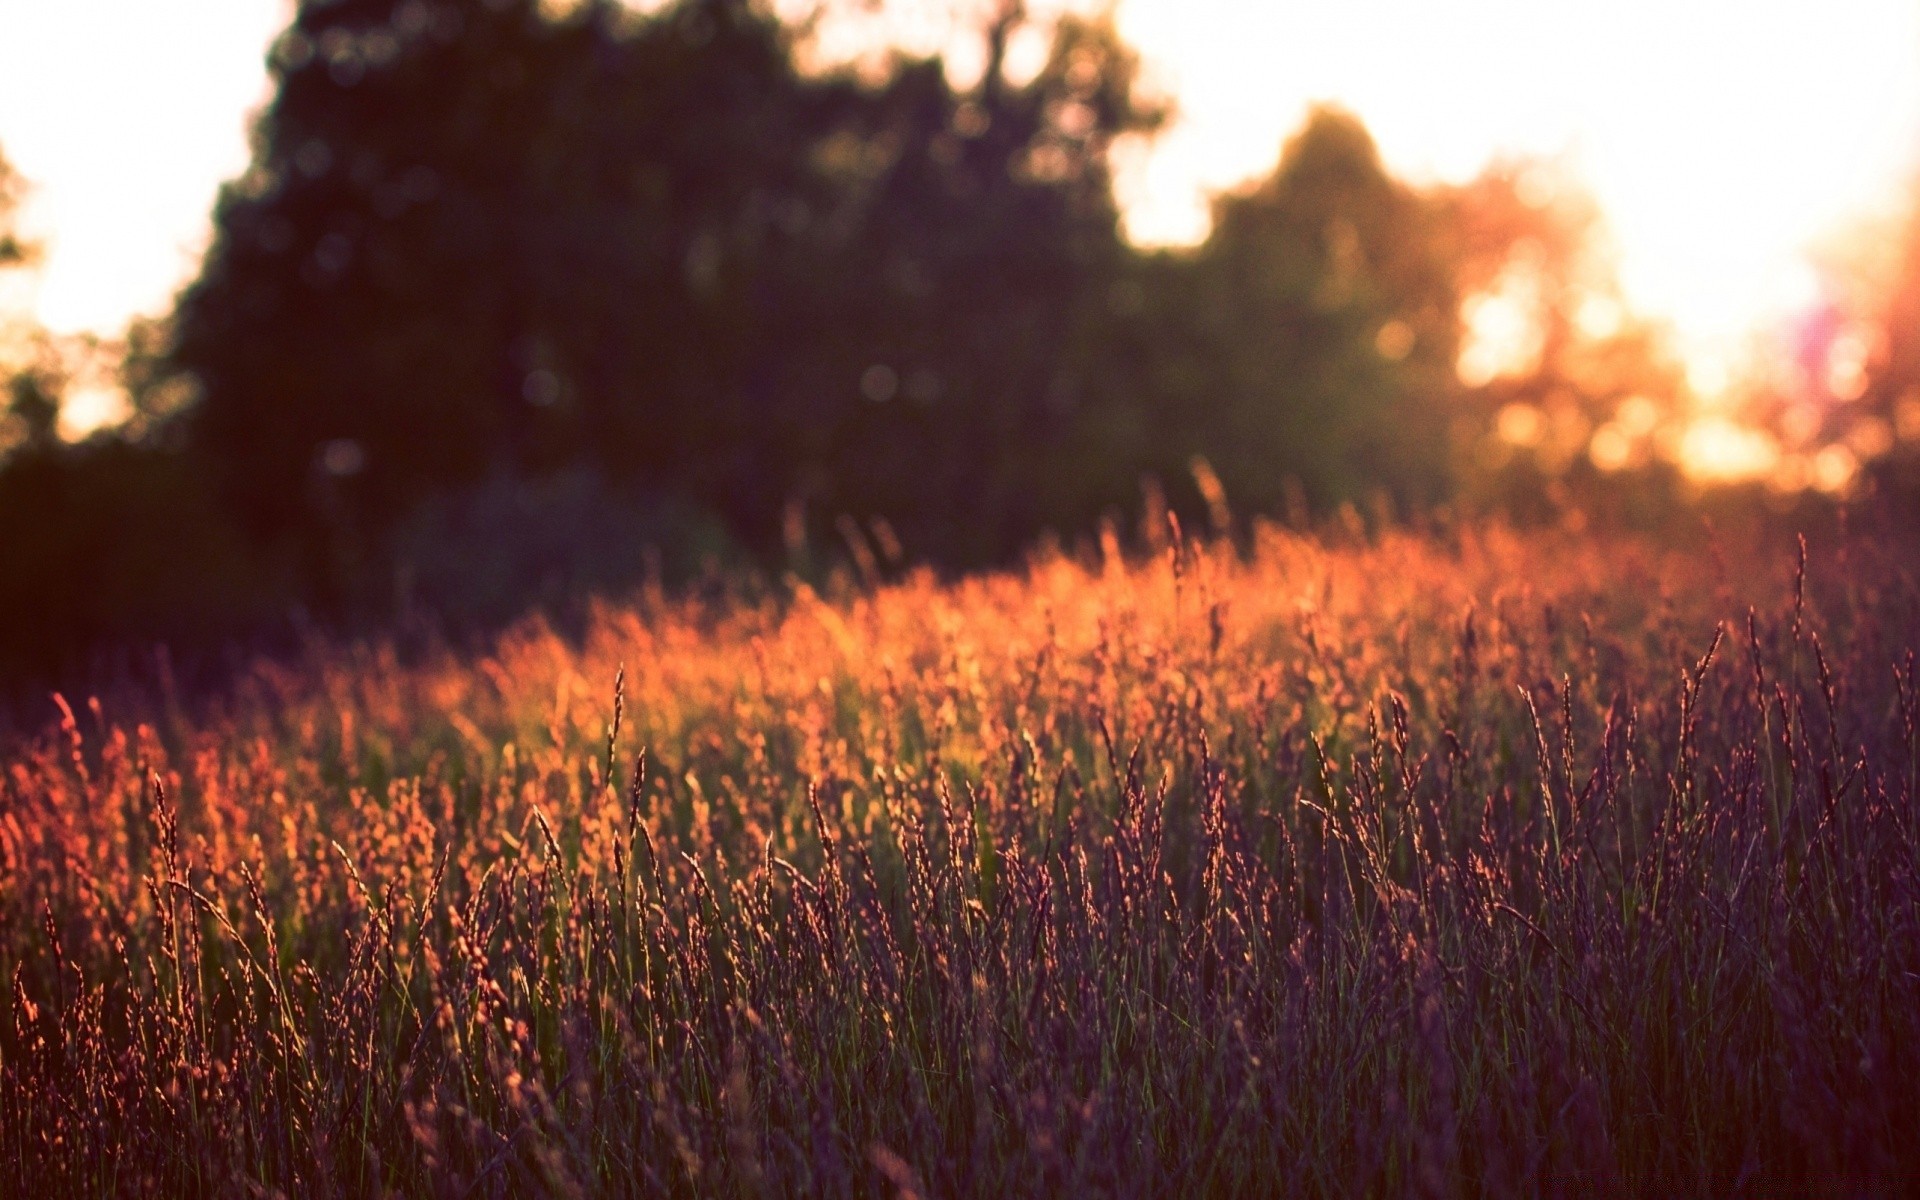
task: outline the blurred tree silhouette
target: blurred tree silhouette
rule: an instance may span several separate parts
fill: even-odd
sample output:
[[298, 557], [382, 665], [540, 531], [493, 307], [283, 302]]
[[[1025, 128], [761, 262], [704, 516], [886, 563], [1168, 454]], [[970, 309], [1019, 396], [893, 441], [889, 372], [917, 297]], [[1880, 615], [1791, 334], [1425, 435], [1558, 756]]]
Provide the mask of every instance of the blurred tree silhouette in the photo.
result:
[[1845, 428], [1834, 431], [1866, 464], [1869, 477], [1882, 489], [1902, 499], [1910, 508], [1920, 503], [1920, 183], [1910, 190], [1906, 215], [1890, 240], [1877, 243], [1878, 258], [1892, 265], [1862, 313], [1869, 334], [1865, 384], [1854, 411], [1846, 414]]
[[215, 247], [177, 311], [172, 361], [195, 377], [202, 396], [191, 417], [194, 442], [222, 465], [222, 484], [261, 532], [296, 531], [310, 541], [386, 522], [432, 490], [494, 470], [552, 467], [589, 447], [618, 470], [662, 469], [691, 459], [729, 386], [727, 344], [753, 306], [729, 252], [763, 253], [777, 213], [806, 202], [808, 125], [833, 97], [794, 75], [782, 28], [736, 0], [690, 0], [644, 21], [614, 4], [590, 4], [551, 20], [534, 1], [432, 3], [414, 0], [305, 3], [272, 54], [280, 92], [257, 126], [255, 163], [220, 199]]
[[900, 61], [878, 86], [797, 70], [791, 30], [746, 0], [683, 0], [644, 17], [612, 3], [586, 3], [557, 18], [534, 0], [338, 0], [304, 4], [272, 55], [280, 90], [255, 131], [255, 163], [220, 199], [215, 247], [177, 311], [171, 361], [199, 384], [192, 437], [222, 468], [223, 485], [261, 533], [293, 533], [319, 552], [316, 577], [340, 572], [346, 543], [382, 527], [431, 491], [493, 471], [538, 472], [580, 459], [714, 507], [759, 545], [773, 541], [789, 502], [891, 519], [922, 552], [969, 560], [1003, 552], [1049, 516], [1023, 505], [1020, 453], [1043, 429], [1087, 294], [1121, 251], [1104, 159], [1112, 138], [1156, 118], [1131, 98], [1133, 61], [1106, 24], [1064, 21], [1046, 69], [1017, 88], [1004, 78], [1003, 47], [1025, 13], [1010, 5], [987, 30], [991, 64], [974, 94], [956, 94], [938, 62]]
[[26, 187], [25, 181], [14, 168], [4, 152], [0, 149], [0, 270], [23, 266], [34, 259], [36, 249], [20, 235], [15, 225]]
[[1323, 107], [1288, 144], [1274, 175], [1252, 189], [1223, 197], [1216, 203], [1213, 233], [1193, 265], [1210, 370], [1197, 375], [1198, 390], [1181, 407], [1200, 413], [1200, 435], [1229, 493], [1270, 512], [1280, 503], [1284, 479], [1298, 479], [1310, 503], [1328, 504], [1382, 487], [1404, 504], [1424, 506], [1447, 492], [1446, 425], [1457, 345], [1458, 295], [1434, 206], [1386, 173], [1367, 130], [1349, 114]]
[[[1302, 506], [1317, 510], [1384, 494], [1407, 512], [1449, 496], [1488, 419], [1455, 373], [1462, 342], [1461, 304], [1488, 287], [1528, 231], [1510, 220], [1491, 219], [1480, 182], [1466, 189], [1415, 189], [1389, 176], [1364, 125], [1339, 109], [1319, 108], [1288, 143], [1270, 177], [1215, 200], [1213, 232], [1198, 250], [1143, 257], [1111, 288], [1099, 401], [1079, 430], [1087, 459], [1132, 463], [1167, 479], [1184, 475], [1191, 456], [1205, 457], [1234, 504], [1268, 514]], [[1107, 504], [1126, 500], [1109, 490]]]
[[[1167, 109], [1140, 92], [1137, 59], [1105, 18], [1037, 22], [1013, 0], [981, 15], [984, 70], [963, 87], [941, 61], [897, 54], [853, 69], [803, 69], [809, 33], [754, 0], [675, 0], [644, 12], [614, 0], [303, 0], [269, 57], [278, 90], [253, 129], [253, 163], [218, 199], [213, 246], [171, 315], [128, 330], [122, 374], [134, 411], [117, 439], [68, 448], [55, 434], [69, 356], [47, 354], [8, 378], [16, 453], [0, 475], [11, 554], [45, 577], [34, 595], [0, 584], [0, 610], [32, 616], [0, 631], [0, 673], [99, 641], [266, 623], [296, 604], [342, 620], [389, 615], [415, 601], [487, 622], [584, 579], [608, 588], [652, 563], [688, 573], [747, 553], [801, 567], [841, 540], [856, 562], [904, 556], [959, 567], [1004, 560], [1050, 529], [1072, 534], [1139, 503], [1142, 477], [1171, 483], [1175, 502], [1267, 514], [1387, 497], [1405, 512], [1460, 493], [1516, 510], [1596, 471], [1595, 428], [1647, 437], [1640, 401], [1673, 383], [1655, 332], [1625, 322], [1595, 333], [1591, 212], [1533, 197], [1524, 167], [1500, 167], [1465, 187], [1413, 187], [1391, 176], [1356, 117], [1315, 110], [1266, 178], [1216, 199], [1212, 235], [1194, 251], [1141, 253], [1121, 238], [1109, 162], [1116, 140], [1157, 128]], [[1525, 353], [1463, 383], [1486, 305], [1520, 297], [1535, 337]], [[1009, 68], [1009, 46], [1039, 30], [1051, 48], [1031, 77]], [[0, 265], [25, 257], [5, 218], [20, 186], [0, 171]], [[1509, 416], [1530, 413], [1559, 440], [1502, 437]]]
[[5, 430], [0, 435], [0, 447], [6, 450], [44, 452], [57, 445], [61, 399], [68, 380], [56, 344], [42, 329], [30, 328], [15, 334], [16, 345], [6, 384]]
[[1546, 517], [1571, 506], [1625, 512], [1621, 504], [1651, 512], [1660, 509], [1674, 486], [1673, 467], [1657, 453], [1657, 443], [1684, 407], [1688, 384], [1667, 330], [1630, 312], [1604, 249], [1600, 215], [1594, 200], [1548, 163], [1516, 161], [1496, 163], [1470, 182], [1440, 197], [1456, 240], [1453, 277], [1464, 306], [1460, 371], [1464, 387], [1456, 408], [1468, 437], [1458, 440], [1469, 461], [1460, 478], [1470, 502], [1521, 517]]
[[680, 0], [643, 16], [610, 1], [563, 10], [533, 0], [330, 0], [303, 4], [274, 51], [276, 99], [256, 127], [255, 163], [220, 201], [217, 238], [199, 281], [184, 293], [167, 359], [202, 395], [188, 421], [193, 439], [258, 533], [293, 536], [321, 590], [378, 564], [382, 532], [425, 497], [488, 475], [537, 475], [577, 463], [718, 513], [737, 536], [765, 552], [798, 532], [884, 526], [907, 553], [959, 565], [996, 560], [1049, 528], [1084, 528], [1105, 507], [1128, 502], [1142, 473], [1181, 477], [1198, 454], [1211, 460], [1234, 502], [1276, 512], [1294, 490], [1314, 507], [1385, 491], [1405, 508], [1425, 506], [1455, 487], [1465, 452], [1483, 440], [1489, 399], [1562, 407], [1573, 371], [1564, 296], [1548, 298], [1546, 348], [1524, 383], [1479, 397], [1461, 392], [1461, 305], [1532, 245], [1548, 282], [1567, 276], [1587, 229], [1517, 201], [1515, 179], [1496, 176], [1464, 189], [1412, 189], [1386, 172], [1364, 126], [1337, 110], [1318, 110], [1259, 185], [1219, 198], [1214, 232], [1195, 254], [1134, 253], [1119, 234], [1108, 156], [1116, 138], [1154, 129], [1166, 110], [1137, 95], [1135, 56], [1105, 20], [1060, 20], [1044, 67], [1016, 82], [1005, 67], [1009, 42], [1030, 22], [1019, 0], [1002, 3], [981, 28], [986, 65], [976, 85], [956, 89], [941, 62], [897, 56], [878, 74], [806, 73], [796, 64], [799, 33], [748, 0]]
[[[117, 347], [90, 336], [56, 337], [24, 313], [0, 312], [0, 376], [6, 406], [0, 414], [0, 655], [0, 725], [18, 685], [72, 671], [82, 655], [145, 636], [167, 635], [208, 642], [259, 622], [271, 570], [242, 554], [189, 461], [160, 447], [103, 435], [74, 446], [62, 440], [59, 422], [63, 398], [74, 381], [93, 383]], [[19, 235], [15, 220], [26, 184], [0, 154], [0, 273], [31, 266], [38, 249]]]
[[[0, 311], [0, 380], [4, 381], [5, 402], [0, 411], [0, 455], [21, 447], [45, 447], [55, 440], [63, 378], [53, 341], [39, 325], [22, 314]], [[39, 247], [24, 238], [17, 228], [18, 213], [28, 188], [26, 182], [0, 150], [0, 277], [30, 266], [38, 259]]]

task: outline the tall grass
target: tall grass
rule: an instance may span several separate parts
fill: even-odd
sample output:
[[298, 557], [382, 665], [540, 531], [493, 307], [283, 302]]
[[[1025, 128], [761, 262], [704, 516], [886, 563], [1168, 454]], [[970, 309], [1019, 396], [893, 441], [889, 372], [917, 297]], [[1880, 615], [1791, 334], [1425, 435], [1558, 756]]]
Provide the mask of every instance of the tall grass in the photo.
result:
[[1886, 1192], [1920, 1176], [1920, 588], [1891, 549], [1858, 537], [1815, 550], [1689, 560], [1649, 545], [1475, 531], [1330, 544], [1265, 529], [1246, 547], [1178, 540], [1134, 559], [1043, 557], [1022, 573], [707, 603], [650, 596], [600, 612], [578, 644], [528, 624], [479, 657], [443, 653], [407, 664], [377, 645], [338, 646], [296, 666], [261, 666], [205, 717], [74, 705], [6, 760], [0, 803], [0, 1175], [44, 1194], [422, 1195], [1711, 1194]]

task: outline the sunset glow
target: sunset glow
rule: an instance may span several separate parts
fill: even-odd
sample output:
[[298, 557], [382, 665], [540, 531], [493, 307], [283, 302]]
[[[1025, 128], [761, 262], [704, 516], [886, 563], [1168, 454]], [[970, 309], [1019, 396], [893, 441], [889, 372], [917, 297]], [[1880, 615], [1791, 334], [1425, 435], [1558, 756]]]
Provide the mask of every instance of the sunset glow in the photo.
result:
[[263, 53], [292, 10], [289, 0], [0, 0], [0, 145], [33, 188], [26, 211], [27, 230], [44, 241], [45, 262], [32, 287], [36, 315], [54, 331], [118, 333], [131, 316], [164, 312], [176, 288], [194, 273], [208, 236], [210, 211], [219, 182], [242, 171], [249, 159], [245, 135], [249, 112], [269, 95]]
[[1440, 6], [1393, 0], [1327, 5], [1247, 5], [1225, 0], [1128, 0], [1120, 8], [1120, 28], [1145, 51], [1163, 87], [1177, 97], [1185, 119], [1123, 178], [1131, 229], [1138, 239], [1182, 242], [1204, 234], [1206, 211], [1195, 186], [1222, 188], [1270, 166], [1276, 147], [1312, 99], [1333, 99], [1363, 116], [1391, 166], [1415, 178], [1464, 180], [1496, 154], [1521, 152], [1559, 158], [1595, 192], [1614, 238], [1624, 290], [1634, 307], [1673, 320], [1697, 379], [1711, 391], [1756, 325], [1817, 299], [1820, 285], [1803, 252], [1836, 227], [1881, 210], [1920, 162], [1920, 6], [1889, 0], [1834, 3], [1546, 5], [1494, 0]]
[[[1130, 233], [1144, 243], [1183, 244], [1205, 236], [1208, 195], [1264, 173], [1313, 101], [1333, 101], [1356, 112], [1373, 131], [1391, 168], [1415, 180], [1465, 180], [1498, 154], [1547, 155], [1593, 189], [1607, 218], [1628, 303], [1675, 325], [1697, 389], [1710, 394], [1724, 384], [1756, 329], [1820, 298], [1821, 285], [1804, 252], [1816, 239], [1887, 208], [1914, 168], [1920, 143], [1920, 6], [1893, 0], [1774, 4], [1628, 2], [1574, 7], [1491, 0], [1436, 6], [1401, 0], [1314, 5], [1233, 0], [1118, 0], [1119, 30], [1143, 52], [1148, 85], [1177, 102], [1178, 120], [1152, 144], [1127, 148], [1119, 181]], [[203, 248], [215, 187], [244, 166], [246, 114], [268, 94], [261, 53], [288, 13], [288, 0], [0, 0], [0, 142], [37, 189], [28, 217], [49, 246], [32, 305], [53, 329], [115, 332], [131, 314], [161, 312]], [[892, 36], [921, 51], [947, 50], [955, 72], [978, 71], [978, 45], [953, 37], [987, 6], [931, 0], [894, 0], [884, 21]]]
[[1920, 1171], [1920, 0], [0, 0], [0, 1179], [32, 1180], [33, 1200], [148, 1195], [1076, 1197], [1898, 1195]]

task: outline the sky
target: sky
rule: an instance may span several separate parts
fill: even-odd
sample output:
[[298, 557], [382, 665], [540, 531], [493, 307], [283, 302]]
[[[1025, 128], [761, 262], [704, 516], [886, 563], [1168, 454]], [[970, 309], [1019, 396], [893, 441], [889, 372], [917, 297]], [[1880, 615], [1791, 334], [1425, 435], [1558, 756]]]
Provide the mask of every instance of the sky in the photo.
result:
[[41, 320], [56, 331], [118, 332], [134, 314], [163, 312], [176, 288], [193, 273], [207, 240], [212, 203], [220, 181], [238, 174], [249, 160], [245, 136], [248, 114], [268, 96], [263, 53], [291, 10], [284, 0], [0, 0], [0, 147], [33, 187], [26, 215], [29, 229], [44, 241], [44, 258], [30, 299]]
[[[1806, 250], [1849, 224], [1884, 213], [1920, 165], [1920, 0], [1745, 0], [1450, 0], [1116, 0], [1120, 32], [1144, 53], [1147, 84], [1173, 99], [1180, 115], [1171, 129], [1124, 161], [1119, 183], [1129, 231], [1139, 242], [1180, 244], [1204, 236], [1208, 194], [1266, 172], [1312, 102], [1332, 101], [1358, 114], [1374, 132], [1390, 168], [1416, 181], [1465, 180], [1499, 154], [1550, 156], [1593, 190], [1608, 222], [1627, 299], [1638, 311], [1672, 321], [1698, 380], [1707, 386], [1757, 328], [1819, 298]], [[288, 0], [0, 0], [0, 146], [34, 186], [26, 219], [47, 253], [25, 299], [51, 329], [116, 333], [132, 315], [160, 313], [196, 267], [217, 185], [245, 167], [248, 115], [268, 98], [263, 52], [291, 10]], [[938, 38], [949, 25], [943, 0], [893, 0], [912, 36]]]
[[1555, 0], [1350, 0], [1321, 4], [1263, 3], [1254, 0], [1132, 0], [1120, 9], [1121, 32], [1144, 49], [1186, 117], [1127, 183], [1130, 229], [1138, 236], [1176, 240], [1199, 232], [1205, 215], [1192, 196], [1270, 167], [1276, 145], [1312, 98], [1333, 99], [1365, 119], [1390, 166], [1411, 178], [1463, 181], [1499, 153], [1524, 153], [1555, 159], [1596, 194], [1611, 233], [1626, 297], [1639, 311], [1671, 319], [1703, 384], [1738, 355], [1751, 330], [1818, 298], [1806, 251], [1852, 222], [1882, 216], [1920, 166], [1920, 0], [1745, 0], [1620, 0], [1578, 4]]

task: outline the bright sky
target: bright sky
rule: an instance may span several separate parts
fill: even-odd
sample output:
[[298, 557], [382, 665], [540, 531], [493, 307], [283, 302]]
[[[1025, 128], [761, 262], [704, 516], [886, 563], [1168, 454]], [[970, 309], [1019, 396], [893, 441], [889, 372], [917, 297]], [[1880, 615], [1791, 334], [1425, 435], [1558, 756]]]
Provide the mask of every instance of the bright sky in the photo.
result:
[[133, 314], [164, 311], [177, 286], [192, 274], [206, 242], [211, 207], [219, 182], [242, 171], [249, 159], [245, 138], [247, 113], [267, 97], [263, 53], [291, 9], [285, 0], [0, 0], [0, 146], [35, 189], [28, 206], [29, 229], [44, 238], [46, 255], [37, 282], [34, 306], [44, 323], [57, 330], [117, 333]]
[[1672, 318], [1696, 368], [1733, 355], [1755, 325], [1816, 297], [1804, 250], [1836, 228], [1883, 210], [1920, 165], [1920, 4], [1912, 0], [1618, 0], [1578, 4], [1555, 0], [1343, 0], [1315, 4], [1225, 0], [1122, 0], [1121, 31], [1146, 53], [1187, 117], [1127, 184], [1130, 229], [1140, 238], [1190, 239], [1203, 227], [1204, 211], [1191, 199], [1195, 184], [1218, 188], [1264, 169], [1310, 97], [1336, 100], [1365, 119], [1392, 168], [1416, 178], [1465, 180], [1498, 151], [1559, 157], [1596, 194], [1615, 238], [1623, 286], [1636, 309]]
[[[1612, 226], [1628, 298], [1643, 311], [1673, 319], [1696, 365], [1728, 352], [1756, 323], [1814, 295], [1801, 251], [1836, 227], [1880, 209], [1920, 164], [1920, 1], [1618, 0], [1580, 5], [1552, 0], [1117, 0], [1121, 31], [1147, 56], [1150, 82], [1177, 99], [1181, 121], [1121, 178], [1130, 232], [1145, 242], [1191, 241], [1204, 231], [1206, 193], [1265, 172], [1313, 100], [1333, 100], [1358, 113], [1374, 132], [1391, 167], [1416, 179], [1465, 179], [1498, 152], [1557, 155], [1594, 190]], [[28, 217], [49, 248], [32, 301], [51, 328], [116, 332], [134, 313], [162, 311], [204, 247], [214, 189], [246, 164], [246, 115], [266, 97], [263, 51], [290, 9], [289, 0], [0, 0], [0, 145], [37, 188]], [[895, 0], [926, 9], [940, 0]]]

